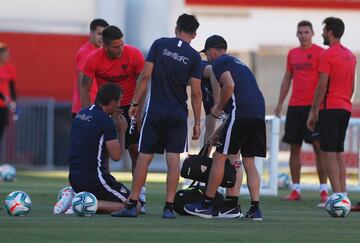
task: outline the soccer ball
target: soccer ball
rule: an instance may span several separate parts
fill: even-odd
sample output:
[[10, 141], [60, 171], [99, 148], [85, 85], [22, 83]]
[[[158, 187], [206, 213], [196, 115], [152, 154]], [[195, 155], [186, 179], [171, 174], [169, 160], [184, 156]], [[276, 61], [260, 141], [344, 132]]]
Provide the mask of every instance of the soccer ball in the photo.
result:
[[95, 196], [91, 193], [87, 192], [78, 192], [74, 197], [72, 201], [72, 206], [74, 213], [78, 215], [79, 216], [92, 216], [96, 213], [97, 209], [97, 200]]
[[6, 197], [5, 202], [5, 207], [7, 211], [10, 216], [24, 216], [28, 214], [29, 214], [32, 205], [30, 196], [26, 193], [22, 191], [16, 191], [12, 192]]
[[72, 199], [75, 194], [74, 189], [73, 191], [72, 187], [68, 186], [70, 187], [65, 187], [61, 189], [58, 193], [57, 199], [59, 200], [57, 201], [60, 201], [63, 195], [67, 193], [69, 193], [69, 196], [70, 194]]
[[348, 197], [345, 195], [341, 193], [335, 193], [330, 197], [329, 197], [326, 203], [326, 209], [330, 216], [335, 217], [344, 217], [350, 212], [351, 208], [351, 203]]
[[1, 179], [4, 181], [13, 181], [15, 179], [16, 175], [16, 171], [15, 167], [9, 164], [5, 164], [0, 167], [0, 171]]
[[290, 179], [289, 175], [285, 173], [282, 173], [278, 175], [278, 188], [286, 189], [290, 187]]

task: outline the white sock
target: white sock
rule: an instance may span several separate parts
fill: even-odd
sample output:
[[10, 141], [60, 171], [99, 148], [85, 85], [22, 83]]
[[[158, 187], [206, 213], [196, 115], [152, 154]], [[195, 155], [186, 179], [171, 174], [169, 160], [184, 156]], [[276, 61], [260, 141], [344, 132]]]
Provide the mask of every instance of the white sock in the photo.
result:
[[328, 192], [328, 188], [327, 184], [320, 184], [320, 192], [324, 191], [327, 192]]
[[144, 185], [141, 189], [140, 193], [139, 198], [142, 202], [146, 202], [146, 185]]
[[292, 186], [292, 190], [294, 190], [298, 192], [299, 194], [301, 192], [301, 188], [300, 184], [293, 184]]
[[346, 192], [342, 192], [340, 193], [346, 196], [348, 196], [348, 193]]

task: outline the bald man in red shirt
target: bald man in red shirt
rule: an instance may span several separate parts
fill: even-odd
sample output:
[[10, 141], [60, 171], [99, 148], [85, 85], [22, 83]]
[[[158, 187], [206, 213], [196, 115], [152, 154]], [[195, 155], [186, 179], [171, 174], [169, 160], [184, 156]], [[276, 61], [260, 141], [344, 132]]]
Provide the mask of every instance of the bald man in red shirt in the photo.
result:
[[[139, 76], [144, 66], [144, 58], [140, 50], [130, 45], [124, 43], [124, 36], [120, 29], [115, 26], [109, 26], [104, 29], [102, 35], [103, 43], [103, 47], [94, 51], [87, 57], [83, 71], [84, 73], [80, 90], [81, 101], [82, 107], [89, 107], [91, 103], [90, 94], [90, 88], [94, 80], [99, 88], [108, 83], [112, 83], [116, 84], [123, 89], [124, 93], [121, 103], [121, 108], [126, 119], [129, 125], [125, 137], [125, 148], [128, 149], [132, 162], [132, 171], [134, 171], [138, 155], [138, 146], [139, 134], [136, 130], [129, 134], [131, 119], [128, 114], [128, 113], [135, 90], [137, 77]], [[140, 128], [141, 118], [139, 113], [134, 119], [135, 119], [138, 125], [137, 127]], [[145, 189], [143, 186], [141, 195], [144, 195]], [[141, 202], [144, 203], [145, 198], [141, 198]], [[144, 212], [144, 206], [141, 211]]]
[[342, 156], [344, 149], [344, 141], [352, 108], [352, 97], [354, 92], [355, 82], [355, 71], [356, 59], [353, 53], [341, 44], [340, 40], [344, 32], [345, 26], [341, 19], [333, 17], [328, 17], [323, 22], [323, 34], [324, 44], [331, 46], [321, 54], [319, 60], [319, 69], [320, 75], [319, 82], [317, 86], [312, 107], [309, 114], [307, 125], [310, 130], [314, 130], [315, 124], [319, 119], [320, 141], [320, 145], [326, 164], [328, 176], [334, 193], [342, 193], [346, 194], [346, 168]]
[[[79, 87], [81, 86], [81, 82], [86, 58], [90, 53], [98, 48], [102, 47], [102, 33], [105, 28], [109, 25], [105, 20], [101, 19], [94, 19], [90, 24], [90, 28], [89, 41], [88, 41], [80, 47], [76, 56], [76, 75], [74, 83], [72, 105], [72, 115], [74, 118], [76, 114], [81, 110], [80, 95]], [[97, 87], [96, 82], [93, 82], [90, 92], [90, 98], [92, 104], [95, 99], [97, 92]]]
[[320, 199], [321, 203], [326, 202], [328, 194], [327, 185], [327, 177], [324, 162], [321, 156], [318, 131], [312, 132], [307, 129], [306, 122], [311, 107], [315, 89], [318, 82], [318, 66], [319, 56], [323, 49], [317, 45], [312, 43], [312, 38], [314, 34], [311, 22], [304, 20], [298, 23], [297, 30], [297, 37], [300, 43], [299, 47], [290, 50], [288, 54], [286, 71], [281, 86], [278, 104], [275, 110], [275, 115], [280, 116], [282, 105], [287, 95], [291, 85], [291, 80], [293, 80], [292, 91], [286, 116], [285, 131], [283, 141], [290, 144], [290, 156], [289, 163], [292, 181], [292, 190], [290, 194], [283, 197], [282, 200], [295, 201], [301, 199], [300, 175], [301, 169], [301, 162], [300, 157], [302, 142], [312, 143], [316, 158], [316, 164], [320, 185]]
[[16, 70], [15, 66], [8, 62], [9, 56], [9, 51], [7, 45], [4, 43], [0, 43], [0, 142], [5, 129], [8, 122], [9, 116], [9, 112], [15, 112], [16, 106], [16, 99], [15, 84], [14, 84], [16, 77]]

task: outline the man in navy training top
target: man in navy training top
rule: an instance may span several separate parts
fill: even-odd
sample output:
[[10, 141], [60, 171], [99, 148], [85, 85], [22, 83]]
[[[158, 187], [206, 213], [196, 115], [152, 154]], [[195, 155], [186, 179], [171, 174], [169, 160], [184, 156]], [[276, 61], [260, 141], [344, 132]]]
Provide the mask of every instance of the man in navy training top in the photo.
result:
[[88, 108], [81, 110], [75, 117], [72, 124], [71, 133], [70, 166], [69, 181], [73, 189], [77, 193], [83, 191], [90, 192], [95, 195], [98, 200], [98, 212], [103, 213], [109, 213], [123, 208], [130, 192], [126, 186], [116, 180], [108, 171], [108, 155], [112, 160], [118, 161], [125, 149], [125, 134], [127, 127], [127, 123], [119, 108], [123, 92], [121, 88], [115, 84], [105, 84], [98, 92], [96, 98], [95, 103]]
[[145, 182], [149, 165], [153, 159], [154, 153], [163, 153], [166, 149], [166, 158], [168, 170], [166, 184], [166, 200], [163, 212], [163, 218], [175, 218], [173, 207], [173, 203], [179, 178], [180, 170], [179, 162], [181, 153], [187, 150], [187, 116], [188, 116], [186, 87], [189, 83], [191, 87], [191, 102], [194, 114], [193, 140], [199, 139], [200, 133], [200, 124], [201, 102], [202, 98], [200, 82], [201, 68], [201, 58], [198, 52], [191, 47], [190, 43], [195, 36], [199, 24], [195, 16], [184, 14], [178, 18], [175, 30], [176, 38], [160, 38], [153, 43], [149, 51], [142, 74], [140, 75], [129, 113], [131, 117], [140, 112], [138, 104], [140, 98], [144, 95], [151, 77], [151, 88], [150, 95], [144, 116], [139, 143], [139, 149], [140, 153], [137, 162], [132, 183], [132, 191], [126, 208], [117, 212], [112, 213], [112, 216], [119, 217], [137, 217], [135, 205], [136, 207], [138, 200], [141, 187]]
[[225, 161], [229, 155], [236, 155], [240, 150], [247, 175], [247, 184], [249, 188], [251, 199], [251, 209], [246, 213], [245, 218], [256, 220], [262, 220], [262, 214], [259, 207], [260, 178], [254, 163], [254, 156], [266, 157], [265, 102], [262, 94], [258, 87], [255, 77], [246, 65], [236, 58], [226, 54], [227, 44], [224, 38], [217, 35], [212, 35], [206, 40], [204, 52], [208, 60], [212, 65], [212, 69], [215, 76], [221, 86], [221, 94], [219, 103], [214, 106], [211, 113], [215, 117], [220, 117], [223, 112], [227, 113], [228, 117], [223, 126], [221, 131], [216, 150], [213, 156], [213, 164], [211, 168], [207, 189], [205, 194], [202, 200], [194, 203], [185, 205], [184, 210], [193, 215], [208, 218], [216, 217], [223, 218], [233, 218], [238, 217], [237, 198], [233, 200], [233, 209], [219, 210], [213, 210], [213, 201], [217, 189], [223, 179], [224, 173]]

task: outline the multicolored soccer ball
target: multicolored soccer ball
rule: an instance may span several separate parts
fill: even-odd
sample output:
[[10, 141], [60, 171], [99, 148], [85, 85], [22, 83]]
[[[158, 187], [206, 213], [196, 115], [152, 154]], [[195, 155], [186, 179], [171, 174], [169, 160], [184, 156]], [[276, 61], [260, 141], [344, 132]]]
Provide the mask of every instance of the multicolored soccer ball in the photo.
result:
[[285, 189], [289, 188], [290, 186], [290, 179], [289, 175], [285, 173], [282, 173], [278, 175], [278, 188]]
[[87, 192], [78, 192], [74, 197], [72, 201], [72, 207], [75, 214], [79, 216], [92, 216], [96, 213], [97, 209], [97, 200], [95, 196], [91, 193]]
[[330, 197], [329, 197], [326, 203], [326, 209], [330, 216], [335, 217], [343, 217], [347, 216], [351, 209], [351, 203], [348, 197], [345, 195], [341, 193], [335, 193]]
[[67, 193], [69, 193], [69, 196], [70, 194], [72, 199], [75, 194], [74, 189], [73, 191], [72, 187], [68, 186], [70, 187], [65, 187], [61, 189], [58, 193], [58, 194], [57, 198], [59, 202], [64, 194], [65, 195]]
[[16, 191], [12, 192], [6, 197], [5, 202], [5, 207], [7, 211], [10, 216], [24, 216], [28, 214], [29, 214], [32, 205], [30, 196], [25, 192], [21, 191]]
[[0, 167], [0, 176], [3, 181], [13, 181], [15, 179], [16, 175], [16, 171], [15, 167], [9, 164], [5, 164], [1, 166]]

